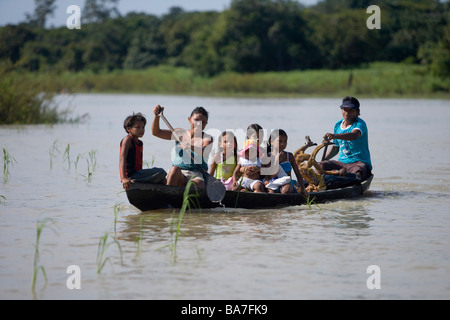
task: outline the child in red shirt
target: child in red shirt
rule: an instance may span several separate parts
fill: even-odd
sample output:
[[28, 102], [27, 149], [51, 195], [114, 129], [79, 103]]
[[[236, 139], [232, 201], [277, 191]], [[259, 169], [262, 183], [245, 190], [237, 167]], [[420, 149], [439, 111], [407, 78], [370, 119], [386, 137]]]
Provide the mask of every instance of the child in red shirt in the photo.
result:
[[124, 122], [124, 128], [128, 135], [120, 142], [120, 153], [119, 166], [121, 181], [125, 190], [130, 189], [130, 183], [143, 183], [166, 184], [166, 170], [159, 168], [142, 169], [143, 155], [143, 142], [138, 138], [142, 138], [145, 132], [146, 119], [140, 112], [127, 117]]

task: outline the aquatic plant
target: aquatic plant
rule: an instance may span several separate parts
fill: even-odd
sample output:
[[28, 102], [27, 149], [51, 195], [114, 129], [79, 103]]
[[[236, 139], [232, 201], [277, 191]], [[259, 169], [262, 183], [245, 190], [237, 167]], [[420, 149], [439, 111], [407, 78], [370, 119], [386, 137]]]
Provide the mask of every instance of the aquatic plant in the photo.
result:
[[93, 174], [97, 166], [96, 153], [98, 151], [94, 150], [90, 150], [85, 158], [87, 162], [87, 176], [84, 176], [86, 181], [91, 182]]
[[[171, 232], [175, 232], [175, 236], [170, 246], [170, 249], [175, 263], [176, 261], [176, 249], [179, 237], [181, 233], [181, 225], [186, 211], [190, 212], [191, 208], [200, 208], [200, 205], [198, 201], [199, 195], [196, 185], [192, 178], [188, 182], [185, 188], [183, 196], [183, 200], [181, 208], [176, 222], [176, 226], [175, 231], [173, 231], [174, 221], [172, 219]], [[190, 191], [192, 185], [194, 188], [194, 193], [191, 195]]]
[[78, 165], [79, 161], [83, 155], [84, 154], [78, 154], [76, 158], [77, 159], [73, 161], [73, 162], [75, 169], [75, 180], [77, 180], [78, 170]]
[[49, 150], [50, 162], [50, 170], [52, 170], [53, 164], [53, 159], [56, 158], [56, 154], [59, 153], [59, 150], [57, 146], [57, 140], [55, 140]]
[[[39, 248], [40, 241], [42, 234], [43, 229], [48, 225], [46, 224], [52, 221], [52, 220], [48, 218], [37, 223], [36, 241], [35, 246], [35, 250], [33, 266], [33, 271], [31, 289], [34, 294], [35, 290], [36, 282], [39, 271], [42, 273], [45, 279], [45, 284], [47, 284], [48, 280], [45, 270], [43, 266], [39, 264], [40, 257]], [[52, 228], [55, 232], [56, 234], [56, 231]]]
[[116, 203], [114, 206], [114, 236], [116, 236], [116, 225], [118, 216], [120, 209], [120, 205], [121, 205], [120, 203]]
[[70, 144], [67, 144], [66, 149], [65, 149], [63, 157], [63, 161], [66, 161], [67, 159], [68, 169], [69, 171], [71, 167], [70, 154]]
[[121, 264], [123, 264], [122, 251], [120, 244], [117, 240], [113, 240], [112, 242], [107, 243], [108, 235], [108, 233], [105, 233], [105, 235], [99, 239], [98, 249], [96, 262], [97, 266], [96, 270], [97, 274], [100, 274], [106, 263], [106, 262], [110, 261], [109, 257], [104, 258], [106, 250], [113, 244], [116, 244], [120, 252]]
[[8, 182], [9, 176], [10, 171], [9, 170], [10, 166], [14, 167], [14, 163], [18, 163], [17, 162], [9, 153], [6, 149], [6, 148], [3, 147], [3, 182], [6, 183]]
[[2, 202], [1, 198], [2, 199], [6, 200], [6, 197], [2, 195], [0, 195], [0, 205]]
[[315, 201], [316, 198], [314, 196], [312, 199], [308, 193], [307, 197], [305, 197], [305, 201], [307, 206], [308, 206], [309, 211], [311, 212], [312, 206], [313, 205], [317, 206], [323, 213], [324, 211]]

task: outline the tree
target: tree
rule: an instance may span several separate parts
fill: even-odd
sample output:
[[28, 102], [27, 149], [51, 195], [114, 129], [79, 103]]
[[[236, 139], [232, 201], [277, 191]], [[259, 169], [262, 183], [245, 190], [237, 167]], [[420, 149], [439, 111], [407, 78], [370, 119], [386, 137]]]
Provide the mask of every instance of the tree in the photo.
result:
[[35, 0], [35, 10], [33, 15], [26, 14], [27, 18], [27, 19], [31, 25], [41, 28], [45, 28], [46, 21], [48, 16], [53, 14], [56, 7], [54, 4], [56, 0]]
[[84, 23], [102, 23], [109, 19], [120, 16], [117, 6], [119, 0], [86, 0], [83, 10], [82, 18]]

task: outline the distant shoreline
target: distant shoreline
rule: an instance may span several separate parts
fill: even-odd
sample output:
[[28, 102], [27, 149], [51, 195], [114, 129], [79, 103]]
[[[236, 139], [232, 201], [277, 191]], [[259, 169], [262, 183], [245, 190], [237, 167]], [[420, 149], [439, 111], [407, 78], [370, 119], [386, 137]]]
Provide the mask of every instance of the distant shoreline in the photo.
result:
[[333, 97], [345, 95], [351, 95], [369, 98], [431, 98], [450, 99], [450, 79], [443, 79], [430, 75], [427, 71], [425, 66], [397, 63], [378, 62], [371, 64], [365, 68], [342, 70], [314, 70], [279, 72], [263, 72], [250, 74], [228, 73], [221, 74], [210, 78], [197, 75], [190, 69], [181, 67], [161, 66], [154, 67], [144, 70], [125, 70], [95, 73], [89, 72], [71, 73], [65, 72], [58, 75], [52, 75], [43, 73], [27, 74], [31, 81], [46, 82], [51, 82], [57, 93], [116, 93], [186, 95], [229, 97]]

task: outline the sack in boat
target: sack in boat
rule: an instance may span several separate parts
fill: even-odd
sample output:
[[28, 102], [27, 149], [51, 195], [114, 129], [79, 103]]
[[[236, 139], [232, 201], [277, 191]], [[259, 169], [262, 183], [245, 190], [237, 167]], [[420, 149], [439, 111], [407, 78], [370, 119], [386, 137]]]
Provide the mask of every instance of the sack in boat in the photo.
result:
[[225, 180], [221, 179], [221, 181], [224, 185], [227, 191], [228, 190], [232, 190], [233, 183], [233, 179], [231, 176], [229, 179]]

